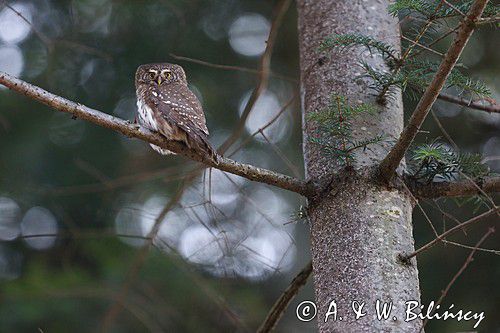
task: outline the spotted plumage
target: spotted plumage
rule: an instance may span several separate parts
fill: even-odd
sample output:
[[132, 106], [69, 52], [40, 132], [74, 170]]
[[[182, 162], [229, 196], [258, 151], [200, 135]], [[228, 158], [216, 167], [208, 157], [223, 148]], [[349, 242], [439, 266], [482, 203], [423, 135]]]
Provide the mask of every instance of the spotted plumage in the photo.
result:
[[[195, 95], [188, 87], [185, 73], [181, 66], [167, 63], [158, 63], [156, 64], [146, 64], [138, 67], [135, 78], [139, 124], [149, 129], [160, 133], [170, 140], [180, 141], [202, 154], [206, 154], [217, 162], [217, 155], [208, 140], [209, 133], [201, 104]], [[154, 150], [162, 154], [173, 154], [173, 152], [151, 144]]]

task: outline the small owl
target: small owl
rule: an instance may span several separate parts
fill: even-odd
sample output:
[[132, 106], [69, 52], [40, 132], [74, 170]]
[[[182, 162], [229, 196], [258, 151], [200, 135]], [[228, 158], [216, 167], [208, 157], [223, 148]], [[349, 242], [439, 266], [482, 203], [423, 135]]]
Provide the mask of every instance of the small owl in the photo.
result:
[[[217, 162], [217, 154], [208, 141], [209, 132], [207, 127], [204, 113], [201, 104], [193, 92], [188, 88], [186, 74], [181, 66], [167, 63], [157, 63], [155, 64], [147, 64], [139, 66], [136, 72], [135, 79], [139, 123], [150, 130], [158, 132], [168, 139], [182, 142], [190, 148], [197, 150], [200, 154], [209, 156]], [[174, 154], [173, 152], [151, 144], [152, 148], [161, 154]]]

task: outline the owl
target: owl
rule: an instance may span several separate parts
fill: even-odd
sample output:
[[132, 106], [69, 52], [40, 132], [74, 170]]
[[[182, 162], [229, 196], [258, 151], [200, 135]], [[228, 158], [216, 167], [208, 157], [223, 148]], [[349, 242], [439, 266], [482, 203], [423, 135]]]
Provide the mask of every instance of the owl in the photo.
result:
[[[138, 122], [143, 126], [164, 136], [169, 140], [179, 141], [193, 149], [217, 162], [217, 154], [208, 141], [209, 134], [204, 113], [201, 104], [193, 92], [188, 88], [186, 74], [181, 66], [168, 63], [156, 63], [154, 64], [146, 64], [139, 66], [136, 72], [135, 79], [138, 113]], [[172, 152], [152, 144], [152, 148], [161, 154], [175, 154]]]

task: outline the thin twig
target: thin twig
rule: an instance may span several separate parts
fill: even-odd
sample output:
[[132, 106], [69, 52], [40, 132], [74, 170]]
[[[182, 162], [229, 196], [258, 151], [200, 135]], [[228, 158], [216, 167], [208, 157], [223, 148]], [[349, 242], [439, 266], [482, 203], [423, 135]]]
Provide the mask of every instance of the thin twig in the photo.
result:
[[261, 58], [259, 69], [259, 73], [258, 82], [249, 99], [233, 132], [223, 143], [217, 151], [222, 154], [237, 140], [254, 106], [262, 92], [266, 89], [268, 83], [270, 70], [271, 59], [272, 53], [276, 39], [278, 30], [289, 7], [291, 0], [282, 0], [277, 4], [276, 11], [276, 15], [271, 26], [265, 50]]
[[296, 92], [290, 99], [289, 101], [285, 103], [275, 116], [268, 122], [266, 124], [255, 131], [249, 136], [240, 143], [231, 153], [226, 156], [231, 157], [242, 148], [251, 141], [251, 139], [261, 132], [268, 128], [270, 126], [281, 117], [281, 116], [292, 104], [295, 99], [298, 95]]
[[500, 256], [500, 250], [489, 249], [485, 248], [477, 247], [470, 246], [455, 242], [451, 241], [443, 240], [443, 243], [450, 244], [459, 247], [469, 249], [475, 249], [478, 251], [489, 253]]
[[457, 13], [461, 16], [464, 17], [465, 17], [465, 14], [459, 9], [455, 6], [449, 2], [445, 0], [443, 0], [444, 3], [451, 8]]
[[185, 171], [179, 170], [179, 165], [167, 168], [124, 176], [114, 179], [109, 180], [104, 185], [102, 182], [79, 185], [72, 185], [46, 189], [33, 188], [29, 190], [52, 196], [66, 196], [90, 193], [95, 193], [115, 190], [119, 188], [159, 179], [164, 182], [167, 182], [181, 179], [187, 175], [198, 173], [204, 168], [201, 166]]
[[481, 103], [480, 101], [468, 100], [458, 97], [442, 93], [437, 97], [441, 100], [456, 104], [470, 108], [485, 111], [491, 113], [500, 113], [500, 104], [493, 100], [487, 100], [491, 105], [486, 105]]
[[403, 35], [401, 35], [402, 39], [406, 40], [411, 43], [423, 49], [442, 57], [444, 56], [444, 54], [426, 46], [414, 40]]
[[446, 130], [437, 116], [434, 111], [434, 110], [431, 109], [431, 115], [436, 123], [441, 132], [444, 136], [457, 152], [459, 151], [459, 147], [458, 146], [453, 139]]
[[[23, 294], [20, 298], [14, 299], [18, 302], [21, 298], [23, 302], [30, 298], [42, 298], [44, 302], [51, 298], [89, 298], [102, 299], [115, 301], [117, 300], [117, 296], [115, 292], [107, 290], [103, 288], [73, 288], [69, 290], [65, 289], [29, 289], [34, 291], [27, 294]], [[130, 301], [121, 304], [126, 310], [142, 324], [148, 332], [157, 333], [165, 332], [165, 328], [160, 326], [158, 322], [144, 310], [144, 306], [141, 306]]]
[[[408, 58], [415, 47], [424, 36], [427, 31], [432, 25], [434, 21], [433, 15], [440, 9], [442, 5], [444, 0], [441, 0], [435, 8], [433, 13], [430, 18], [425, 21], [424, 26], [420, 30], [418, 34], [415, 39], [411, 41], [412, 43], [405, 51], [402, 55], [400, 59], [398, 59], [397, 63], [393, 71], [393, 76], [397, 75], [405, 63], [406, 59]], [[379, 102], [383, 102], [386, 94], [390, 90], [391, 85], [386, 85], [378, 95], [377, 98]]]
[[441, 91], [448, 77], [469, 39], [475, 27], [475, 22], [481, 15], [489, 0], [476, 0], [458, 29], [458, 32], [453, 42], [442, 61], [432, 81], [427, 87], [409, 121], [395, 145], [388, 154], [382, 161], [379, 167], [379, 174], [384, 181], [390, 181], [394, 176], [396, 170], [423, 123], [428, 113]]
[[274, 304], [263, 322], [257, 331], [259, 333], [265, 333], [273, 331], [277, 323], [280, 319], [289, 305], [290, 303], [307, 281], [312, 272], [312, 262], [309, 262], [298, 274], [291, 282], [287, 289], [283, 292], [279, 298]]
[[431, 228], [435, 236], [438, 237], [438, 233], [426, 211], [424, 210], [420, 202], [413, 194], [406, 184], [403, 181], [403, 185], [411, 197], [412, 201], [416, 203], [416, 206], [419, 208], [425, 219], [427, 221]]
[[[480, 246], [491, 234], [495, 232], [495, 229], [491, 226], [483, 236], [477, 243], [470, 253], [461, 267], [453, 277], [446, 287], [442, 292], [440, 297], [435, 305], [436, 307], [441, 304], [444, 299], [453, 285], [473, 260], [473, 256]], [[423, 330], [428, 321], [427, 317], [422, 324], [421, 332]]]
[[186, 187], [192, 178], [185, 181], [179, 188], [175, 194], [164, 207], [156, 219], [151, 230], [146, 237], [147, 239], [145, 243], [138, 252], [132, 262], [127, 273], [126, 278], [119, 292], [118, 293], [116, 301], [109, 307], [104, 316], [101, 325], [101, 332], [108, 332], [111, 328], [118, 315], [119, 315], [122, 309], [122, 304], [126, 301], [129, 291], [137, 277], [138, 274], [144, 262], [164, 219], [169, 211], [179, 202]]
[[[496, 205], [493, 199], [482, 187], [480, 183], [481, 183], [481, 179], [477, 180], [475, 180], [471, 177], [463, 172], [464, 171], [459, 170], [459, 176], [463, 178], [464, 180], [468, 180], [476, 189], [478, 194], [484, 196], [491, 203], [491, 207], [496, 207]], [[488, 208], [490, 208], [489, 205]]]
[[[439, 37], [434, 40], [427, 45], [427, 47], [432, 48], [432, 46], [436, 45], [437, 43], [446, 38], [453, 33], [454, 33], [458, 30], [459, 26], [458, 26], [453, 29], [449, 28], [449, 31], [443, 34]], [[424, 52], [424, 49], [422, 49], [413, 53], [413, 55], [409, 58], [415, 58], [423, 52]]]
[[42, 42], [46, 47], [49, 52], [52, 52], [56, 44], [60, 44], [65, 45], [71, 48], [78, 49], [85, 53], [98, 56], [108, 61], [112, 61], [113, 59], [111, 55], [107, 53], [97, 49], [77, 42], [60, 39], [52, 39], [42, 32], [35, 27], [24, 15], [9, 4], [5, 4], [5, 6], [15, 13], [18, 16], [27, 24], [29, 25], [31, 29], [35, 34]]
[[298, 169], [286, 156], [276, 144], [269, 140], [269, 139], [262, 130], [258, 133], [260, 133], [267, 143], [275, 152], [287, 166], [295, 177], [300, 177], [300, 173]]
[[471, 225], [480, 221], [483, 219], [488, 217], [492, 215], [496, 215], [500, 210], [499, 206], [466, 221], [448, 230], [432, 240], [412, 253], [401, 257], [405, 261], [406, 261], [427, 250], [434, 246], [439, 242], [445, 238], [451, 235], [467, 226]]
[[197, 151], [191, 149], [179, 142], [173, 141], [169, 141], [160, 134], [152, 132], [145, 128], [124, 120], [74, 102], [54, 94], [48, 92], [39, 87], [30, 84], [6, 73], [0, 72], [0, 83], [13, 90], [59, 111], [71, 114], [75, 117], [121, 133], [129, 137], [134, 137], [167, 149], [176, 153], [214, 168], [241, 176], [250, 180], [256, 181], [279, 187], [304, 195], [311, 193], [309, 185], [302, 180], [250, 165], [239, 163], [227, 158], [220, 156], [217, 163], [207, 156], [200, 155]]
[[476, 24], [480, 25], [487, 24], [494, 24], [499, 22], [500, 20], [500, 16], [496, 15], [498, 16], [487, 17], [479, 19]]
[[[439, 205], [437, 201], [439, 200], [432, 200], [432, 201], [441, 214], [443, 219], [443, 231], [447, 230], [446, 229], [445, 226], [446, 218], [450, 219], [451, 220], [457, 225], [458, 225], [461, 223], [456, 217], [449, 213], [443, 210]], [[463, 231], [466, 236], [467, 234], [465, 228]], [[431, 205], [431, 207], [432, 207], [434, 208], [435, 207]]]
[[[174, 54], [170, 53], [169, 55], [176, 60], [179, 60], [193, 63], [213, 68], [224, 70], [245, 72], [248, 73], [260, 75], [263, 72], [256, 69], [239, 66], [231, 65], [227, 65], [217, 64], [198, 59], [188, 57]], [[269, 75], [273, 77], [279, 78], [285, 80], [296, 83], [297, 81], [296, 79], [270, 71]]]

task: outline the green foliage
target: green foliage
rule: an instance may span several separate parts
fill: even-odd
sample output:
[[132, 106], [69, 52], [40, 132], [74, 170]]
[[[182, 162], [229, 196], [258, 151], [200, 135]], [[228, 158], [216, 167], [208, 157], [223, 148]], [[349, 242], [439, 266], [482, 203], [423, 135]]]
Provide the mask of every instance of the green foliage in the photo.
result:
[[[413, 13], [417, 13], [428, 19], [435, 19], [446, 18], [459, 15], [458, 10], [462, 13], [467, 13], [472, 5], [473, 1], [462, 1], [458, 3], [454, 3], [453, 5], [457, 10], [447, 5], [440, 0], [431, 1], [421, 0], [397, 0], [388, 7], [390, 13], [395, 16], [399, 14], [402, 16], [409, 15]], [[498, 12], [498, 7], [493, 4], [489, 3], [485, 9], [483, 15], [484, 17], [496, 15]]]
[[384, 94], [383, 98], [392, 97], [395, 87], [401, 87], [404, 91], [407, 84], [407, 80], [401, 72], [394, 73], [390, 72], [385, 72], [377, 70], [369, 64], [361, 60], [361, 66], [365, 73], [361, 76], [370, 79], [369, 87], [379, 94]]
[[441, 142], [435, 141], [435, 142], [418, 146], [412, 153], [410, 165], [410, 176], [416, 180], [427, 183], [432, 182], [436, 177], [447, 180], [459, 179], [464, 175], [475, 178], [487, 175], [489, 171], [488, 167], [482, 163], [482, 156], [478, 154], [471, 154], [455, 152], [447, 146]]
[[454, 198], [455, 203], [460, 207], [462, 207], [466, 205], [468, 205], [472, 206], [472, 213], [475, 214], [482, 208], [489, 209], [489, 200], [486, 196], [478, 194], [478, 195], [471, 196], [465, 197], [460, 197]]
[[[414, 59], [414, 54], [410, 54], [414, 48], [423, 47], [423, 50], [429, 50], [434, 43], [432, 32], [438, 27], [433, 25], [439, 19], [446, 18], [467, 12], [470, 8], [472, 1], [463, 1], [459, 3], [454, 3], [453, 7], [439, 0], [428, 1], [424, 0], [398, 0], [389, 6], [389, 12], [394, 15], [408, 15], [416, 13], [424, 16], [427, 22], [421, 27], [415, 26], [410, 28], [410, 34], [416, 42], [407, 42], [401, 56], [390, 44], [379, 41], [372, 37], [358, 34], [334, 34], [325, 39], [321, 45], [320, 51], [328, 51], [335, 47], [343, 49], [358, 46], [364, 47], [371, 53], [381, 54], [389, 68], [389, 72], [374, 67], [367, 62], [361, 61], [361, 65], [364, 71], [363, 77], [370, 77], [370, 86], [378, 95], [378, 100], [382, 102], [391, 97], [396, 90], [393, 88], [400, 88], [412, 98], [416, 98], [430, 84], [438, 69], [439, 63]], [[455, 67], [448, 77], [445, 88], [452, 88], [458, 91], [458, 94], [464, 94], [472, 98], [476, 96], [482, 98], [491, 96], [490, 90], [483, 82], [470, 78]], [[483, 16], [497, 15], [498, 11], [498, 6], [488, 5]]]
[[[414, 98], [430, 84], [438, 68], [439, 64], [429, 61], [407, 60], [398, 72], [384, 72], [376, 70], [366, 62], [361, 62], [361, 65], [365, 72], [364, 77], [369, 77], [371, 82], [370, 87], [378, 93], [384, 92], [385, 95], [390, 97], [395, 87], [401, 88], [403, 92], [407, 92], [409, 97]], [[457, 90], [460, 95], [466, 94], [471, 97], [476, 96], [482, 98], [491, 96], [491, 91], [483, 81], [472, 79], [463, 74], [461, 71], [454, 68], [447, 79], [445, 87]]]
[[[380, 95], [379, 97], [390, 97], [396, 87], [400, 88], [405, 92], [409, 87], [415, 91], [410, 92], [410, 96], [415, 96], [415, 93], [421, 93], [432, 80], [440, 64], [435, 62], [412, 59], [406, 59], [402, 61], [396, 57], [394, 52], [387, 44], [374, 41], [371, 37], [354, 35], [338, 35], [331, 37], [324, 42], [321, 49], [326, 50], [336, 46], [345, 47], [356, 45], [364, 46], [372, 52], [375, 50], [385, 57], [392, 71], [383, 71], [376, 69], [365, 61], [360, 62], [364, 72], [363, 76], [371, 79], [370, 87]], [[491, 96], [491, 92], [484, 82], [470, 78], [456, 68], [452, 70], [447, 80], [445, 88], [453, 88], [459, 91], [459, 94], [468, 94], [470, 97], [477, 96], [482, 98]], [[400, 65], [395, 68], [395, 63]]]
[[[402, 68], [404, 78], [402, 81], [401, 88], [405, 89], [407, 85], [416, 90], [420, 90], [431, 82], [438, 68], [439, 64], [431, 61], [414, 60], [410, 60], [405, 62], [404, 66]], [[460, 91], [460, 94], [466, 93], [472, 96], [475, 95], [479, 97], [487, 97], [491, 96], [491, 91], [482, 81], [469, 78], [458, 69], [454, 68], [451, 72], [446, 82], [446, 88], [454, 88]]]
[[360, 149], [368, 149], [369, 145], [379, 143], [384, 140], [382, 136], [376, 136], [357, 140], [352, 137], [352, 126], [353, 122], [358, 116], [366, 114], [373, 114], [376, 110], [372, 105], [363, 103], [356, 105], [350, 105], [344, 96], [332, 95], [329, 105], [326, 109], [308, 114], [306, 118], [316, 124], [316, 129], [313, 136], [310, 139], [311, 142], [320, 146], [323, 154], [337, 160], [342, 165], [350, 165], [354, 160], [353, 152]]
[[377, 40], [369, 36], [362, 35], [358, 34], [334, 34], [325, 39], [321, 45], [320, 48], [321, 51], [329, 50], [335, 47], [347, 48], [355, 46], [363, 46], [368, 49], [370, 53], [377, 52], [382, 55], [386, 59], [391, 59], [396, 60], [398, 57], [397, 53], [392, 46], [386, 43]]

